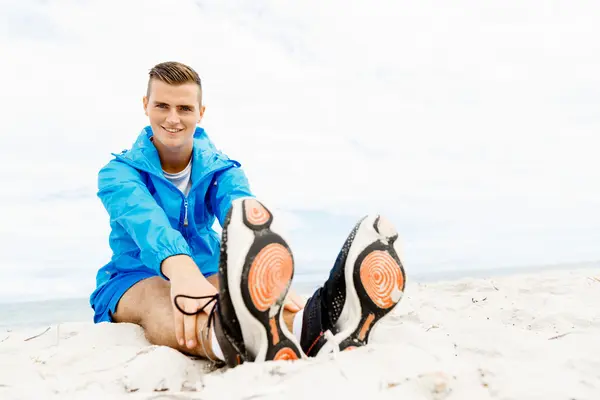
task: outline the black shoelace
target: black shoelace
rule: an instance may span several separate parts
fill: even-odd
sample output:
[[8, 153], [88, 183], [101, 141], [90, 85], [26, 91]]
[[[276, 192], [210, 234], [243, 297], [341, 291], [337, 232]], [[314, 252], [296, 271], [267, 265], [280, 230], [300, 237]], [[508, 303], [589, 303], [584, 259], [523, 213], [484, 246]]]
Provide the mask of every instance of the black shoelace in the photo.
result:
[[[216, 303], [209, 315], [207, 323], [207, 327], [209, 330], [214, 322], [216, 307], [219, 301], [219, 294], [213, 294], [215, 295], [199, 296], [199, 297], [184, 295], [176, 295], [173, 300], [176, 307], [182, 314], [190, 316], [199, 314], [205, 310], [211, 303]], [[178, 303], [178, 298], [181, 297], [194, 300], [211, 299], [197, 310], [193, 312], [188, 312], [183, 309]]]

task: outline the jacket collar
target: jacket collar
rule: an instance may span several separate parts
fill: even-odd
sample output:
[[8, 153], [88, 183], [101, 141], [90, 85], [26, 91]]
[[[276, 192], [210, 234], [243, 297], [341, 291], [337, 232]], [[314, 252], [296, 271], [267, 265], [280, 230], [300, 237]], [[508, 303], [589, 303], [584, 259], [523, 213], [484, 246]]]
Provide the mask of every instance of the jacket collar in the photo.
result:
[[[224, 167], [227, 163], [228, 158], [218, 151], [210, 140], [204, 129], [200, 127], [195, 128], [192, 161], [192, 180], [196, 181], [200, 179], [209, 172]], [[163, 173], [158, 152], [151, 140], [153, 134], [151, 126], [146, 126], [140, 133], [130, 150], [125, 150], [119, 154], [112, 154], [123, 159], [137, 168], [162, 177]]]

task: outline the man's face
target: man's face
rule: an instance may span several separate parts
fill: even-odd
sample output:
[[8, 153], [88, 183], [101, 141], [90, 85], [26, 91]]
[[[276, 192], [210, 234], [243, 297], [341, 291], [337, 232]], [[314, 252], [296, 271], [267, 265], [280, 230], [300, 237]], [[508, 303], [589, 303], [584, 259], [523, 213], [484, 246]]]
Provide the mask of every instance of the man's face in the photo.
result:
[[199, 87], [194, 83], [188, 83], [176, 86], [170, 85], [158, 80], [152, 80], [149, 96], [144, 98], [144, 110], [150, 121], [154, 136], [154, 143], [160, 147], [176, 151], [191, 149], [196, 126], [201, 120], [205, 109], [199, 105]]

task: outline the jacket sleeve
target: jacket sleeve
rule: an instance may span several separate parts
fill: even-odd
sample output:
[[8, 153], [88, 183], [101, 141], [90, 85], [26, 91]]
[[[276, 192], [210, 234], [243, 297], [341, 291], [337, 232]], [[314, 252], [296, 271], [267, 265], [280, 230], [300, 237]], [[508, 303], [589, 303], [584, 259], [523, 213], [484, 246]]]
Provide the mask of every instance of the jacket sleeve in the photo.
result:
[[254, 197], [251, 191], [248, 180], [243, 170], [238, 162], [234, 161], [234, 166], [216, 174], [211, 187], [210, 196], [211, 207], [215, 214], [221, 226], [224, 225], [225, 218], [234, 200], [239, 198], [248, 197]]
[[167, 279], [161, 270], [161, 264], [163, 260], [171, 256], [179, 254], [191, 255], [190, 248], [180, 232], [172, 227], [165, 212], [151, 195], [140, 174], [137, 170], [118, 161], [113, 160], [100, 170], [98, 177], [98, 196], [109, 214], [111, 223], [117, 223], [123, 227], [140, 249], [140, 256], [142, 263], [153, 270], [160, 276]]

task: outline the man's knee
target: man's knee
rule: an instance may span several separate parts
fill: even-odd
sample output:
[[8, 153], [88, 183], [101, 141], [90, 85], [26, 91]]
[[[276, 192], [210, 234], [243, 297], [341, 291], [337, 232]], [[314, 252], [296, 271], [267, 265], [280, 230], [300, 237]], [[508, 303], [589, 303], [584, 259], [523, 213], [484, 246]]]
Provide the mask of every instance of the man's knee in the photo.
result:
[[125, 292], [117, 305], [113, 318], [114, 322], [126, 322], [138, 324], [143, 326], [147, 319], [149, 318], [151, 313], [159, 311], [164, 312], [165, 305], [168, 305], [170, 301], [170, 284], [165, 280], [157, 276], [145, 279], [138, 282]]

